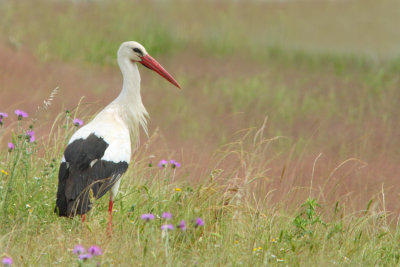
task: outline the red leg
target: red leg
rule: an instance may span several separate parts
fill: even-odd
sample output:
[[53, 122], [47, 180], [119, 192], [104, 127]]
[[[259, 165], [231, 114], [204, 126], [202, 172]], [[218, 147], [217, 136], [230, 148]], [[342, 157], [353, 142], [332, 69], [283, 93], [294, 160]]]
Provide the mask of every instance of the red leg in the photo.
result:
[[85, 222], [86, 218], [86, 214], [82, 214], [81, 217], [82, 222]]
[[109, 218], [108, 227], [108, 231], [107, 231], [109, 236], [113, 235], [112, 234], [112, 215], [113, 201], [111, 197], [110, 196], [109, 205]]

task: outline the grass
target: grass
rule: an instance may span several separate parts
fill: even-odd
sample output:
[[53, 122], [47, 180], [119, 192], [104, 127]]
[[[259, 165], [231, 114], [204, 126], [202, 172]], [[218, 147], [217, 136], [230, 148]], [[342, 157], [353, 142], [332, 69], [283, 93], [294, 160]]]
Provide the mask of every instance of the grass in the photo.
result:
[[[240, 3], [220, 3], [204, 2], [194, 5], [190, 2], [177, 4], [161, 3], [156, 4], [120, 1], [104, 1], [95, 5], [82, 1], [71, 5], [67, 0], [54, 3], [44, 0], [34, 3], [30, 1], [8, 2], [0, 7], [3, 14], [0, 25], [4, 40], [18, 48], [22, 46], [35, 47], [34, 51], [44, 60], [59, 58], [68, 61], [75, 60], [101, 64], [115, 64], [114, 56], [120, 42], [127, 40], [140, 40], [155, 56], [176, 54], [183, 49], [195, 50], [205, 56], [222, 57], [240, 55], [250, 59], [263, 61], [275, 58], [293, 64], [305, 63], [316, 68], [326, 64], [335, 66], [339, 71], [344, 71], [348, 65], [358, 67], [366, 66], [369, 62], [392, 61], [396, 65], [399, 50], [397, 45], [399, 40], [392, 33], [392, 25], [398, 21], [397, 13], [393, 12], [399, 4], [395, 1], [387, 0], [385, 5], [370, 1], [361, 5], [366, 13], [354, 27], [342, 28], [348, 24], [354, 23], [353, 11], [357, 11], [360, 5], [359, 1], [351, 1], [344, 7], [346, 12], [335, 13], [326, 10], [341, 11], [342, 5], [333, 5], [329, 3], [291, 3], [284, 5], [261, 3], [244, 4]], [[369, 36], [380, 36], [372, 41], [367, 42], [362, 38], [354, 38], [355, 33], [369, 31]], [[387, 21], [377, 20], [373, 28], [370, 27], [368, 17], [381, 15], [386, 14]], [[17, 18], [21, 17], [30, 22], [28, 26]], [[41, 30], [47, 25], [53, 25], [47, 31]], [[316, 27], [317, 33], [310, 32], [310, 27]], [[326, 27], [334, 28], [331, 32], [325, 31]], [[150, 20], [150, 16], [157, 17], [157, 20]], [[221, 25], [224, 29], [220, 29], [215, 25]], [[338, 25], [337, 20], [343, 21]]]
[[[0, 57], [5, 59], [1, 69], [0, 86], [5, 89], [0, 100], [1, 112], [9, 112], [22, 106], [31, 114], [29, 120], [4, 119], [4, 125], [0, 130], [0, 192], [0, 256], [12, 256], [16, 266], [65, 266], [94, 264], [98, 261], [104, 266], [159, 265], [184, 266], [260, 266], [265, 265], [322, 266], [390, 266], [399, 264], [398, 196], [399, 146], [398, 100], [399, 40], [393, 25], [398, 25], [398, 2], [389, 0], [377, 1], [259, 3], [197, 2], [195, 7], [191, 1], [144, 2], [110, 1], [95, 2], [43, 1], [6, 1], [0, 5]], [[149, 139], [143, 138], [141, 147], [132, 160], [115, 204], [113, 238], [106, 237], [107, 198], [99, 199], [83, 225], [78, 219], [59, 218], [53, 213], [59, 162], [65, 145], [75, 128], [70, 121], [75, 116], [88, 120], [102, 106], [115, 96], [120, 85], [120, 75], [116, 67], [115, 54], [120, 42], [130, 39], [140, 41], [183, 85], [183, 91], [173, 91], [156, 75], [141, 69], [144, 102], [151, 116]], [[71, 251], [76, 244], [100, 246], [105, 254], [88, 262], [80, 262]], [[175, 230], [163, 233], [159, 227], [166, 222], [158, 217], [165, 211], [173, 213], [171, 223], [175, 226], [183, 219], [189, 224], [186, 232]], [[183, 163], [180, 169], [159, 169], [156, 165], [160, 159], [175, 159]], [[48, 110], [37, 108], [56, 85], [61, 87]], [[31, 125], [37, 134], [37, 143], [29, 143], [25, 133]], [[142, 213], [154, 213], [157, 218], [149, 223], [139, 219]], [[194, 227], [193, 220], [200, 217], [205, 221], [204, 227]], [[11, 139], [17, 146], [9, 153], [5, 147]], [[88, 96], [74, 109], [82, 95]], [[371, 23], [370, 17], [383, 18]], [[73, 113], [58, 112], [69, 108]]]
[[[383, 203], [366, 203], [365, 209], [355, 213], [346, 210], [346, 206], [339, 201], [332, 207], [320, 197], [312, 198], [312, 187], [304, 189], [310, 192], [310, 196], [297, 205], [281, 202], [273, 204], [267, 195], [263, 198], [254, 198], [253, 192], [267, 180], [265, 173], [268, 163], [263, 162], [264, 156], [273, 140], [264, 139], [262, 130], [244, 135], [240, 142], [254, 141], [253, 149], [235, 149], [237, 144], [226, 145], [217, 155], [220, 159], [196, 185], [189, 183], [190, 167], [186, 166], [173, 170], [170, 166], [159, 170], [155, 163], [160, 159], [152, 159], [153, 165], [149, 166], [149, 153], [153, 152], [152, 143], [155, 137], [151, 138], [146, 146], [137, 153], [128, 172], [124, 177], [121, 191], [115, 203], [113, 234], [112, 238], [107, 237], [106, 231], [107, 217], [107, 198], [98, 200], [86, 223], [81, 223], [79, 218], [70, 219], [59, 218], [52, 212], [57, 181], [58, 159], [61, 155], [60, 146], [54, 147], [53, 143], [62, 144], [75, 129], [67, 115], [61, 113], [47, 144], [43, 142], [29, 142], [24, 133], [29, 122], [20, 121], [13, 135], [16, 146], [12, 152], [3, 151], [0, 155], [1, 162], [9, 164], [1, 168], [7, 172], [2, 174], [0, 207], [1, 217], [1, 250], [13, 257], [17, 266], [58, 265], [88, 265], [97, 261], [103, 266], [120, 265], [169, 265], [173, 266], [196, 265], [303, 265], [393, 265], [399, 264], [398, 242], [400, 237], [397, 226], [388, 221], [388, 214]], [[100, 246], [105, 254], [89, 261], [79, 261], [71, 249], [77, 244]], [[166, 221], [159, 216], [166, 211], [171, 212], [174, 218], [167, 222], [176, 225], [183, 219], [187, 222], [187, 230], [162, 231], [160, 228]], [[220, 172], [224, 158], [237, 163], [236, 167]], [[146, 222], [140, 218], [143, 213], [154, 213], [157, 219]], [[197, 218], [202, 218], [206, 225], [196, 227], [193, 221]], [[230, 158], [231, 154], [238, 156], [238, 161]], [[385, 202], [383, 190], [381, 200]]]

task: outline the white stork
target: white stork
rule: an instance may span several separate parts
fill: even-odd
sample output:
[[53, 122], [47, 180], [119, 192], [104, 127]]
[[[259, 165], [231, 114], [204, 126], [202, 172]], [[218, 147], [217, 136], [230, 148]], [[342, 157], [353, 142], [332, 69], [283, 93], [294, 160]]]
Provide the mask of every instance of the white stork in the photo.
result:
[[72, 217], [78, 214], [83, 216], [81, 221], [85, 221], [85, 215], [92, 207], [92, 200], [101, 197], [110, 189], [109, 212], [109, 221], [108, 228], [111, 232], [113, 201], [119, 189], [121, 175], [127, 170], [131, 157], [131, 153], [138, 143], [140, 125], [147, 134], [147, 125], [146, 118], [148, 114], [142, 102], [140, 91], [140, 75], [138, 69], [137, 62], [156, 72], [180, 89], [179, 83], [154, 59], [150, 56], [142, 45], [133, 41], [122, 43], [117, 54], [118, 64], [122, 73], [123, 79], [122, 91], [117, 98], [104, 109], [89, 123], [74, 133], [69, 142], [64, 152], [59, 171], [59, 180], [55, 212], [60, 216]]

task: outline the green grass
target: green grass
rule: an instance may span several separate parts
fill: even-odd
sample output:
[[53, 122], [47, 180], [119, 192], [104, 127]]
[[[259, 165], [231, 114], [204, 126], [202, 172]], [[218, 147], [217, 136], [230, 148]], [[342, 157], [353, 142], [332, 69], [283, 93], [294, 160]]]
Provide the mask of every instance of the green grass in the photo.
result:
[[[104, 266], [153, 265], [185, 266], [190, 265], [212, 266], [287, 265], [303, 266], [324, 265], [397, 265], [399, 261], [398, 245], [400, 236], [397, 226], [388, 221], [388, 214], [383, 206], [373, 201], [365, 203], [366, 209], [355, 213], [346, 210], [346, 205], [338, 202], [333, 206], [311, 196], [303, 199], [304, 204], [272, 203], [268, 197], [253, 198], [253, 189], [266, 183], [265, 170], [269, 164], [261, 160], [273, 141], [264, 139], [261, 132], [246, 133], [239, 142], [255, 141], [252, 149], [237, 148], [236, 144], [225, 145], [216, 155], [217, 165], [205, 171], [200, 183], [190, 184], [190, 165], [177, 169], [160, 169], [154, 164], [160, 159], [152, 158], [153, 166], [149, 166], [148, 153], [154, 152], [154, 148], [149, 151], [142, 149], [136, 154], [127, 173], [124, 177], [119, 196], [115, 202], [113, 235], [110, 239], [106, 234], [107, 216], [107, 197], [97, 201], [86, 222], [81, 224], [80, 218], [69, 219], [57, 217], [53, 212], [57, 180], [58, 161], [62, 152], [59, 145], [66, 141], [75, 128], [61, 113], [48, 142], [30, 143], [25, 137], [23, 129], [28, 126], [27, 122], [21, 121], [13, 134], [16, 147], [12, 152], [3, 151], [0, 155], [2, 173], [0, 201], [1, 224], [0, 237], [2, 241], [0, 247], [5, 256], [13, 256], [16, 266], [67, 266], [100, 262]], [[88, 247], [96, 244], [103, 249], [104, 254], [91, 261], [80, 263], [71, 250], [77, 243]], [[176, 225], [183, 219], [188, 223], [186, 232], [178, 229], [163, 233], [159, 228], [165, 221], [158, 217], [164, 211], [172, 212], [173, 219], [167, 222]], [[224, 158], [238, 165], [221, 173], [220, 169]], [[158, 218], [147, 223], [139, 218], [144, 213], [154, 213]], [[206, 222], [204, 226], [195, 227], [193, 220], [200, 217]], [[229, 158], [231, 154], [238, 155], [238, 159]]]
[[[277, 60], [288, 63], [316, 68], [327, 65], [342, 73], [349, 67], [364, 68], [373, 62], [393, 61], [392, 65], [396, 67], [399, 55], [398, 38], [392, 34], [393, 26], [398, 20], [397, 12], [389, 12], [395, 9], [389, 5], [381, 5], [372, 1], [360, 4], [357, 0], [347, 3], [347, 12], [341, 12], [341, 5], [333, 6], [329, 3], [321, 4], [307, 4], [300, 9], [297, 3], [288, 4], [279, 8], [272, 4], [264, 3], [241, 4], [237, 3], [221, 3], [216, 5], [211, 2], [194, 3], [157, 3], [157, 4], [120, 1], [105, 1], [96, 4], [83, 2], [71, 4], [66, 1], [54, 2], [41, 0], [34, 3], [30, 1], [7, 2], [0, 6], [3, 15], [0, 19], [2, 39], [19, 48], [23, 47], [33, 49], [43, 60], [60, 59], [105, 64], [114, 64], [115, 52], [121, 42], [127, 40], [139, 40], [155, 55], [167, 55], [179, 53], [184, 48], [207, 56], [222, 57], [239, 55], [252, 60]], [[366, 12], [365, 17], [386, 15], [387, 21], [376, 21], [374, 27], [370, 27], [363, 16], [354, 26], [342, 30], [343, 25], [354, 23], [354, 15], [350, 12], [358, 10], [361, 4]], [[369, 36], [380, 36], [365, 43], [364, 38], [354, 39], [354, 36], [363, 31], [369, 31]], [[330, 9], [340, 12], [336, 18], [334, 12], [326, 12]], [[315, 26], [318, 36], [309, 30]], [[385, 1], [393, 5], [398, 6], [396, 1]], [[326, 31], [324, 27], [330, 27], [333, 31]], [[305, 13], [312, 13], [307, 18]], [[334, 22], [340, 19], [341, 24]]]

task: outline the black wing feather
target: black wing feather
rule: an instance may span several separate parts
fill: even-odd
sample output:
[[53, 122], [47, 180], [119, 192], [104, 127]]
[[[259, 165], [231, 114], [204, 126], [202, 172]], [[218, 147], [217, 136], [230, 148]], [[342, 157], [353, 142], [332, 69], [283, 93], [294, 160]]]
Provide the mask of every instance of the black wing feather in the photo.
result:
[[61, 163], [59, 173], [59, 180], [55, 212], [60, 216], [73, 216], [77, 214], [84, 214], [91, 209], [91, 198], [100, 198], [108, 191], [128, 168], [128, 163], [123, 161], [116, 163], [116, 162], [101, 160], [108, 146], [104, 139], [93, 134], [84, 139], [78, 139], [71, 143], [66, 149], [64, 153], [65, 161]]

